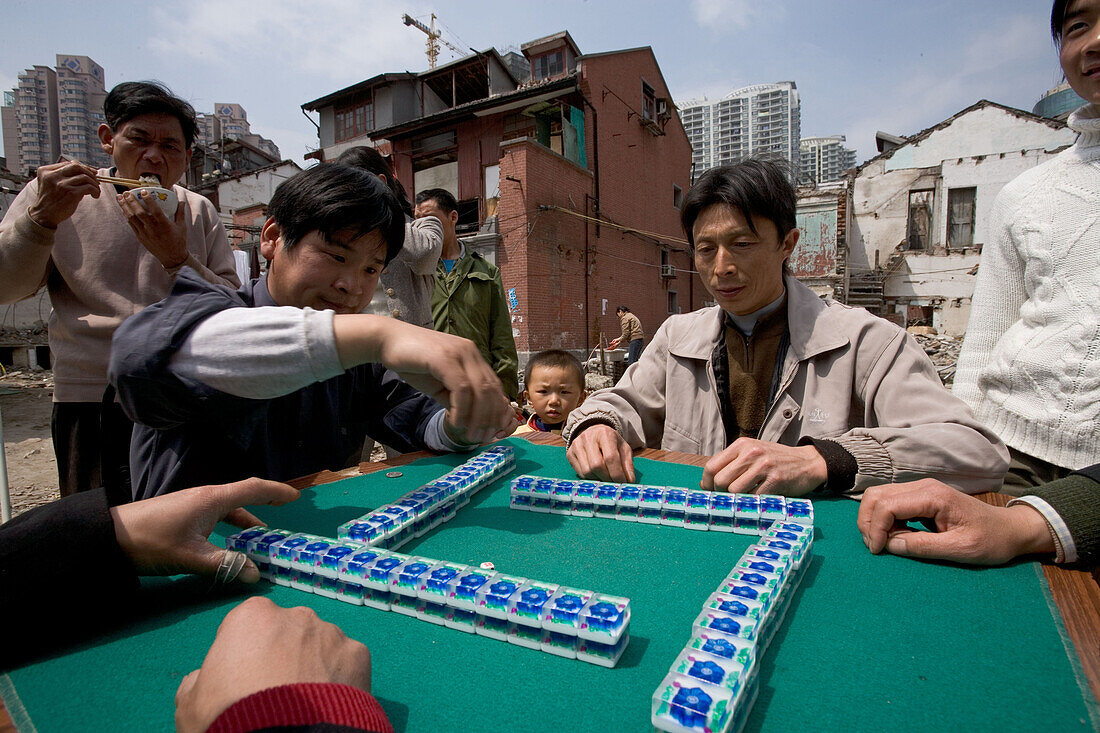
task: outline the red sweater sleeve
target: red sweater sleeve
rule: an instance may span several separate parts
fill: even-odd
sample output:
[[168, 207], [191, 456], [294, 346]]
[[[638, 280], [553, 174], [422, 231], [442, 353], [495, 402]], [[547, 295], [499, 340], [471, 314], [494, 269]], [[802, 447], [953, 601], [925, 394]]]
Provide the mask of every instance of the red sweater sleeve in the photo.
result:
[[377, 700], [367, 692], [349, 685], [318, 683], [304, 683], [269, 688], [241, 699], [224, 711], [208, 729], [208, 733], [238, 733], [282, 726], [307, 726], [325, 724], [378, 733], [393, 733], [393, 728]]

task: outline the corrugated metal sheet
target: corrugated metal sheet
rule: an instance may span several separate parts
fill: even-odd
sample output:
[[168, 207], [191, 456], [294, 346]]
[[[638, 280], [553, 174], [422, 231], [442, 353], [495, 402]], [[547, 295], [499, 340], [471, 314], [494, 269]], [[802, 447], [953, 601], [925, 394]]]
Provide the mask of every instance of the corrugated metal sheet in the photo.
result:
[[835, 201], [830, 203], [800, 206], [796, 216], [796, 223], [800, 233], [799, 241], [790, 259], [790, 268], [796, 277], [819, 277], [835, 274], [837, 265], [837, 205]]

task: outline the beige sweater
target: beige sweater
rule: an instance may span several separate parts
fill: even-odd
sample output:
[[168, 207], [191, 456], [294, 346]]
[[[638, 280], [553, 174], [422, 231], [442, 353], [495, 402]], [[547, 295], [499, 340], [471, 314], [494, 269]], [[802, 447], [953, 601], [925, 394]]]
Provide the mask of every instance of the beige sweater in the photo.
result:
[[[55, 377], [55, 402], [99, 402], [107, 385], [106, 370], [114, 331], [124, 319], [166, 296], [178, 268], [168, 272], [139, 242], [121, 212], [113, 185], [102, 184], [99, 198], [85, 197], [72, 217], [53, 231], [35, 224], [25, 212], [37, 196], [37, 181], [31, 181], [16, 199], [0, 224], [0, 305], [32, 296], [44, 285], [48, 288], [53, 308], [48, 327]], [[184, 204], [188, 228], [187, 245], [190, 255], [183, 264], [193, 268], [211, 283], [239, 287], [225, 230], [213, 205], [201, 196], [175, 185], [174, 191]]]

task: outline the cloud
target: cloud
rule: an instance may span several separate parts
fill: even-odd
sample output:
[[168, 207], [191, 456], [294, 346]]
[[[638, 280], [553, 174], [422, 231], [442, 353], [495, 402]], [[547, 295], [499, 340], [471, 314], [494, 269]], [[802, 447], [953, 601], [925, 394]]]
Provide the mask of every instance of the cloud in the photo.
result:
[[751, 25], [766, 12], [771, 20], [781, 17], [782, 9], [776, 2], [766, 5], [755, 0], [692, 0], [691, 9], [697, 23], [704, 29], [715, 31], [724, 31], [745, 29]]
[[289, 0], [270, 0], [263, 2], [230, 2], [222, 0], [194, 0], [189, 3], [157, 8], [154, 13], [160, 32], [149, 41], [154, 52], [170, 55], [185, 61], [231, 69], [247, 64], [253, 74], [263, 75], [273, 69], [294, 69], [297, 73], [337, 80], [364, 75], [364, 70], [408, 68], [419, 69], [424, 66], [423, 38], [414, 30], [401, 25], [402, 4], [391, 0], [314, 0], [306, 4]]
[[848, 145], [857, 149], [861, 162], [875, 154], [874, 135], [879, 130], [899, 135], [911, 135], [939, 122], [983, 98], [1029, 110], [1045, 87], [1053, 84], [1051, 70], [1058, 68], [1048, 37], [1041, 31], [1045, 26], [1029, 16], [1018, 15], [1002, 18], [989, 29], [972, 37], [965, 46], [957, 46], [955, 52], [941, 53], [921, 66], [920, 70], [905, 77], [892, 77], [888, 85], [877, 85], [851, 101], [851, 108], [872, 111], [851, 119], [844, 127]]

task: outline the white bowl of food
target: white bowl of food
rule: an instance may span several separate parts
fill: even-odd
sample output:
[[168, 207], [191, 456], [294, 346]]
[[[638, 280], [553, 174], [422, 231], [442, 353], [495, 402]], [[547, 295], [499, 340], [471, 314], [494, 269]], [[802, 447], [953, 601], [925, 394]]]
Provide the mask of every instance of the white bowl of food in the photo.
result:
[[134, 188], [132, 194], [148, 207], [147, 200], [156, 203], [167, 218], [174, 219], [178, 204], [178, 199], [173, 190], [161, 187], [159, 181], [154, 178], [141, 178], [142, 181], [148, 180], [151, 185]]

